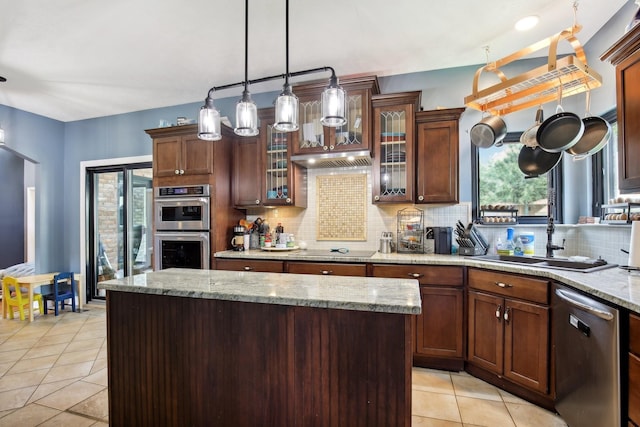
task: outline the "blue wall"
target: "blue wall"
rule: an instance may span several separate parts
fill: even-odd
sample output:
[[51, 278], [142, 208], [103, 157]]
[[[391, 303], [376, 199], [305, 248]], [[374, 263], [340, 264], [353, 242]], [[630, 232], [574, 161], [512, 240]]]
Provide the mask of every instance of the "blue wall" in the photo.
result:
[[[40, 163], [36, 169], [37, 193], [36, 236], [37, 240], [36, 265], [37, 271], [63, 269], [80, 270], [80, 211], [80, 162], [84, 161], [146, 155], [152, 154], [151, 140], [143, 130], [158, 127], [160, 120], [168, 120], [175, 123], [176, 117], [196, 118], [203, 101], [194, 103], [93, 119], [64, 123], [0, 105], [0, 121], [6, 132], [7, 145]], [[470, 94], [473, 76], [480, 64], [476, 66], [392, 76], [380, 78], [382, 93], [412, 90], [423, 90], [422, 105], [425, 110], [441, 107], [453, 108], [463, 106], [463, 98]], [[603, 87], [593, 92], [591, 112], [598, 114], [615, 106], [615, 78], [613, 66], [599, 61], [599, 55], [619, 38], [635, 9], [633, 2], [629, 2], [589, 43], [585, 48], [590, 65], [603, 75]], [[461, 201], [471, 201], [471, 164], [469, 130], [481, 117], [481, 112], [469, 109], [462, 116], [460, 124], [460, 185]], [[506, 116], [506, 121], [510, 131], [526, 130], [534, 122], [533, 111], [526, 110]], [[240, 96], [240, 91], [229, 90], [218, 94], [226, 97], [215, 101], [223, 116], [233, 117], [236, 102]], [[579, 182], [582, 187], [586, 181], [582, 179], [588, 175], [588, 162], [577, 165], [567, 164], [565, 170], [570, 182]], [[537, 59], [518, 62], [503, 70], [509, 77], [531, 69], [545, 61]], [[566, 110], [582, 113], [584, 109], [584, 97], [579, 95], [562, 102]], [[252, 94], [259, 108], [271, 106], [278, 92]], [[570, 200], [570, 209], [581, 210], [584, 202]], [[544, 105], [545, 115], [549, 116], [555, 111], [555, 105]], [[208, 88], [202, 88], [204, 97]], [[339, 64], [335, 64], [339, 73]]]

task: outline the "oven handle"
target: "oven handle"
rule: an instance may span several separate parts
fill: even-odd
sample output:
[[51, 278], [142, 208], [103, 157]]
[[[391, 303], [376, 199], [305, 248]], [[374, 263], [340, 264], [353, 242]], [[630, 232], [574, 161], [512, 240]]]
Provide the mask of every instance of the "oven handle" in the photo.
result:
[[164, 204], [187, 203], [192, 203], [196, 201], [205, 204], [209, 204], [210, 198], [206, 197], [177, 197], [175, 198], [168, 198], [156, 199], [156, 203], [160, 204]]
[[185, 231], [158, 231], [155, 233], [155, 237], [160, 238], [177, 238], [181, 240], [186, 239], [200, 238], [205, 240], [209, 240], [209, 232]]

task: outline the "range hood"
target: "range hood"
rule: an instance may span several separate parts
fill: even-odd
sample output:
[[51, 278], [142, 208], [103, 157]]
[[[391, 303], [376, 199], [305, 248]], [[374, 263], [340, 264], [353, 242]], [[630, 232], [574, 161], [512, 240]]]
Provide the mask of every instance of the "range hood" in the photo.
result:
[[312, 153], [313, 154], [293, 155], [291, 157], [291, 161], [305, 168], [332, 168], [341, 167], [364, 166], [368, 166], [372, 164], [371, 151], [363, 150], [362, 151], [344, 152]]

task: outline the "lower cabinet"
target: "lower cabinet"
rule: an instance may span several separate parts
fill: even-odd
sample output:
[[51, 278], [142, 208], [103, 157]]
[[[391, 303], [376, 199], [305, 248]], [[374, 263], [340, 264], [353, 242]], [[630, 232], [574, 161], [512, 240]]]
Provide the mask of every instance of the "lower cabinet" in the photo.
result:
[[629, 379], [628, 384], [628, 417], [630, 425], [640, 426], [640, 316], [634, 314], [630, 314], [629, 327], [629, 352], [628, 356], [629, 360], [628, 375]]
[[366, 264], [346, 263], [307, 262], [294, 262], [292, 261], [287, 263], [287, 272], [295, 274], [308, 274], [327, 275], [350, 276], [359, 276], [363, 277], [367, 276], [366, 271]]
[[481, 270], [471, 268], [468, 272], [468, 361], [470, 365], [494, 374], [496, 380], [508, 379], [511, 383], [545, 395], [549, 395], [550, 371], [550, 333], [549, 282], [545, 280], [512, 274]]
[[393, 265], [373, 264], [372, 268], [374, 277], [412, 278], [419, 280], [422, 303], [422, 313], [414, 318], [414, 353], [413, 358], [414, 366], [454, 370], [464, 370], [464, 271], [462, 267], [448, 266], [402, 265]]
[[216, 269], [219, 270], [244, 271], [267, 272], [284, 273], [284, 261], [266, 260], [244, 259], [230, 259], [216, 258]]

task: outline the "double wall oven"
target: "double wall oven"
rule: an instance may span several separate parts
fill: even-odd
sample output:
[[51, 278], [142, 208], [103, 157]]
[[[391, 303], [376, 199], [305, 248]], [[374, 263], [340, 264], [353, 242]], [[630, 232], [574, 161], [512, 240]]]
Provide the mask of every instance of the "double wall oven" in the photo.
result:
[[154, 223], [155, 227], [154, 244], [154, 271], [174, 267], [200, 269], [210, 269], [210, 188], [209, 184], [198, 185], [159, 187], [154, 188]]

